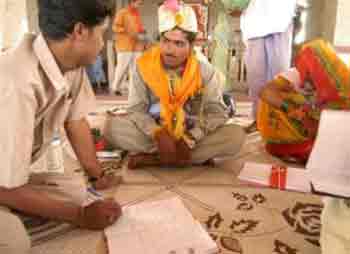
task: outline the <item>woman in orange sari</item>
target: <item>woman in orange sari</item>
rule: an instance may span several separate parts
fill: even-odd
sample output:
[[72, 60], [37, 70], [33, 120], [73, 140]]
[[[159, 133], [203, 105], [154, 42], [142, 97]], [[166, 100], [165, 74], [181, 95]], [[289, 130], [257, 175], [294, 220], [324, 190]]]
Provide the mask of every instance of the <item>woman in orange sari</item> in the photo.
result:
[[261, 93], [257, 121], [258, 129], [266, 143], [266, 148], [269, 153], [276, 156], [306, 162], [311, 151], [316, 135], [321, 112], [324, 109], [350, 109], [350, 73], [347, 67], [337, 55], [331, 46], [323, 40], [315, 40], [303, 45], [297, 55], [295, 61], [295, 68], [291, 69], [287, 72], [279, 75], [273, 80], [268, 83]]

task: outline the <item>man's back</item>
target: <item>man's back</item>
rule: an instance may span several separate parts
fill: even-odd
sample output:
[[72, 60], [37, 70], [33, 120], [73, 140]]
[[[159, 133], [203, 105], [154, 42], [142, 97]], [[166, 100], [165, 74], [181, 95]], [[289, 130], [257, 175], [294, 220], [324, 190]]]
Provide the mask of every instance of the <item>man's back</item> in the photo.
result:
[[[34, 53], [33, 48], [33, 44], [35, 37], [32, 35], [26, 34], [20, 43], [20, 44], [13, 48], [7, 50], [0, 55], [0, 77], [1, 83], [5, 85], [0, 88], [4, 89], [10, 85], [10, 84], [2, 83], [16, 80], [20, 81], [33, 75], [33, 70], [34, 71], [38, 64], [38, 60]], [[19, 82], [10, 82], [14, 85], [21, 83]]]

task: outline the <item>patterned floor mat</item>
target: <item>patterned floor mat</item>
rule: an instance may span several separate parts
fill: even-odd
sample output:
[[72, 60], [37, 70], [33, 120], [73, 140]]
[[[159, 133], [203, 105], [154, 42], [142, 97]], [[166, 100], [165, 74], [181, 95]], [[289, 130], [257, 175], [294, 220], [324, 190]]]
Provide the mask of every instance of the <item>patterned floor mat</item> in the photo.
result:
[[[242, 150], [236, 157], [217, 161], [217, 167], [193, 167], [185, 169], [170, 169], [152, 168], [131, 171], [126, 168], [125, 163], [122, 168], [109, 164], [118, 174], [123, 174], [124, 182], [113, 192], [113, 196], [123, 205], [127, 206], [141, 202], [167, 198], [174, 196], [180, 197], [191, 212], [203, 225], [220, 247], [221, 253], [228, 254], [317, 254], [321, 253], [318, 242], [320, 231], [320, 215], [322, 208], [321, 200], [315, 196], [289, 192], [281, 192], [268, 189], [249, 188], [243, 185], [237, 180], [237, 176], [245, 161], [282, 163], [277, 159], [270, 156], [264, 151], [261, 139], [258, 133], [249, 134]], [[47, 241], [42, 241], [32, 249], [32, 254], [66, 254], [70, 253], [99, 254], [107, 254], [101, 232], [94, 232], [75, 229], [68, 232], [61, 231], [60, 237]], [[232, 121], [244, 125], [249, 124], [250, 105], [245, 103], [238, 103], [238, 117]], [[91, 122], [104, 121], [96, 117], [92, 116]], [[71, 165], [76, 168], [77, 164]]]

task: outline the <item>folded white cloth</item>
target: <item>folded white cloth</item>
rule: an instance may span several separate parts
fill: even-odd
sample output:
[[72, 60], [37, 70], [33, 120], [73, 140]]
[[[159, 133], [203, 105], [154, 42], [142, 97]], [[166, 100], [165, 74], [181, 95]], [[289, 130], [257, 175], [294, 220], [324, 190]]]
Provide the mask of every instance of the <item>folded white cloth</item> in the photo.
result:
[[194, 10], [189, 5], [180, 4], [177, 12], [172, 9], [167, 8], [165, 5], [161, 5], [158, 10], [159, 26], [159, 32], [161, 33], [172, 30], [176, 27], [178, 27], [186, 31], [196, 33], [198, 32], [198, 28], [197, 19]]

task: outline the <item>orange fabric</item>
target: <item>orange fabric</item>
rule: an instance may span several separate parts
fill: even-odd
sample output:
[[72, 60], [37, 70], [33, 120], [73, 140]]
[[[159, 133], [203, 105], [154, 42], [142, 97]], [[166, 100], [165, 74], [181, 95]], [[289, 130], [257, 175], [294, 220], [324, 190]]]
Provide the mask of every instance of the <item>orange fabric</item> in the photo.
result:
[[301, 143], [291, 144], [283, 144], [267, 143], [265, 147], [267, 151], [271, 154], [275, 156], [287, 158], [290, 157], [294, 158], [301, 162], [306, 162], [312, 150], [314, 142], [314, 140], [310, 139]]
[[155, 95], [159, 98], [161, 106], [161, 112], [162, 124], [164, 128], [177, 139], [184, 137], [185, 114], [183, 107], [187, 100], [191, 97], [200, 92], [202, 87], [202, 83], [199, 63], [193, 54], [188, 58], [186, 65], [185, 70], [181, 79], [175, 82], [176, 83], [173, 96], [170, 94], [169, 87], [169, 78], [161, 63], [160, 46], [155, 46], [147, 51], [145, 54], [138, 59], [137, 64], [142, 78]]
[[125, 52], [140, 51], [144, 49], [141, 47], [139, 42], [134, 38], [133, 34], [139, 33], [141, 28], [143, 29], [143, 26], [141, 22], [140, 16], [135, 16], [135, 13], [130, 11], [129, 7], [122, 9], [117, 13], [113, 23], [112, 29], [116, 34], [115, 49], [120, 52]]
[[[257, 117], [257, 127], [260, 133], [265, 140], [273, 141], [277, 142], [279, 140], [284, 142], [282, 143], [297, 143], [302, 142], [307, 138], [300, 133], [290, 122], [290, 120], [285, 112], [271, 106], [267, 103], [261, 100], [260, 99]], [[282, 78], [277, 78], [273, 81], [276, 85], [281, 86], [289, 84], [289, 82]]]
[[344, 62], [338, 57], [335, 51], [330, 44], [322, 40], [315, 40], [305, 44], [297, 55], [295, 60], [295, 64], [301, 76], [302, 83], [306, 78], [310, 78], [314, 81], [318, 104], [327, 103], [333, 101], [339, 101], [341, 97], [350, 98], [350, 73], [348, 68]]
[[[321, 40], [314, 40], [304, 45], [298, 53], [295, 61], [296, 67], [300, 75], [301, 81], [301, 87], [283, 97], [287, 101], [289, 106], [287, 113], [271, 106], [260, 99], [257, 120], [258, 129], [270, 148], [272, 154], [280, 155], [297, 154], [297, 150], [300, 149], [300, 155], [305, 155], [306, 159], [311, 151], [313, 141], [316, 137], [320, 114], [323, 109], [350, 109], [350, 72], [348, 68], [336, 54], [331, 45]], [[281, 87], [291, 84], [286, 80], [278, 76], [272, 81], [274, 85]], [[303, 93], [303, 89], [307, 81], [312, 81], [312, 86], [308, 88], [312, 93]], [[285, 147], [284, 151], [280, 150]], [[288, 147], [285, 145], [292, 145]]]
[[144, 26], [143, 26], [140, 14], [138, 9], [134, 8], [130, 6], [129, 5], [129, 10], [130, 14], [134, 16], [137, 30], [138, 33], [142, 33], [145, 32]]

